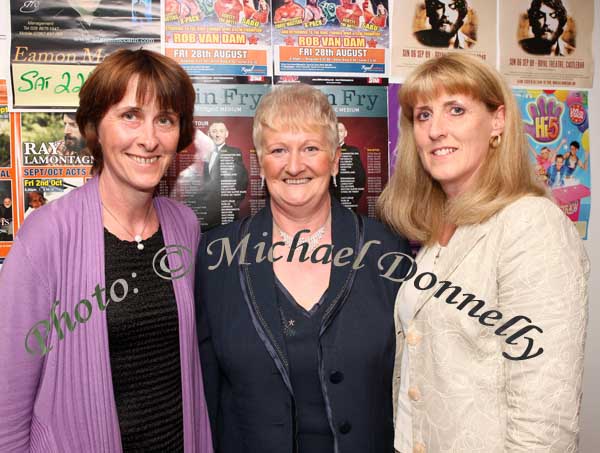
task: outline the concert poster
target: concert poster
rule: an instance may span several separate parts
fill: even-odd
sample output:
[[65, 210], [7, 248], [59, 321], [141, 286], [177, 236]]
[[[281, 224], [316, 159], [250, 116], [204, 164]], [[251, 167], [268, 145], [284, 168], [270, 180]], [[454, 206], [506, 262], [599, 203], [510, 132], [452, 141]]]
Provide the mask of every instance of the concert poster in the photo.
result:
[[592, 39], [594, 10], [594, 3], [586, 0], [556, 0], [551, 6], [541, 2], [526, 0], [503, 0], [499, 2], [500, 14], [500, 70], [511, 85], [545, 87], [554, 89], [563, 88], [591, 88], [593, 83]]

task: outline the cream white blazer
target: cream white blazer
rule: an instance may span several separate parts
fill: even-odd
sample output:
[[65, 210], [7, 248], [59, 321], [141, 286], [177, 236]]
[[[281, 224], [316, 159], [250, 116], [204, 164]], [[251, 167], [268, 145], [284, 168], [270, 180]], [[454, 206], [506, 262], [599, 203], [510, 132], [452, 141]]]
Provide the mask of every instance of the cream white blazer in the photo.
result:
[[[587, 319], [587, 285], [589, 262], [578, 234], [571, 222], [551, 200], [539, 197], [523, 197], [508, 206], [484, 223], [458, 228], [434, 268], [435, 279], [418, 271], [405, 284], [416, 284], [421, 291], [409, 329], [405, 333], [396, 314], [397, 349], [394, 376], [394, 415], [400, 380], [400, 365], [404, 341], [408, 343], [409, 365], [409, 395], [412, 405], [413, 448], [415, 453], [473, 453], [544, 452], [567, 453], [577, 451], [585, 334]], [[514, 361], [506, 357], [535, 356]], [[402, 427], [396, 426], [396, 436]]]

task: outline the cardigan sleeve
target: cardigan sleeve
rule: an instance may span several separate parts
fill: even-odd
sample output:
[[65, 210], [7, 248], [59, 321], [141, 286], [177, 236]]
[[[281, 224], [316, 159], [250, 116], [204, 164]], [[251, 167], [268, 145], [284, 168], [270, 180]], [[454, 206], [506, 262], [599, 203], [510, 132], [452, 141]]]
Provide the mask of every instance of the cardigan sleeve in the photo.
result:
[[530, 321], [520, 318], [509, 331], [502, 332], [507, 416], [505, 452], [551, 452], [560, 453], [577, 451], [584, 352], [584, 342], [587, 319], [587, 279], [589, 272], [589, 263], [577, 231], [563, 213], [551, 201], [540, 198], [528, 198], [514, 204], [502, 214], [504, 229], [498, 266], [498, 283], [499, 309], [507, 317], [527, 317]]
[[51, 325], [50, 318], [50, 295], [45, 277], [47, 269], [40, 263], [32, 259], [21, 235], [17, 235], [0, 273], [0, 452], [28, 452], [30, 445], [30, 431], [33, 409], [44, 361], [44, 352], [53, 353], [47, 339]]

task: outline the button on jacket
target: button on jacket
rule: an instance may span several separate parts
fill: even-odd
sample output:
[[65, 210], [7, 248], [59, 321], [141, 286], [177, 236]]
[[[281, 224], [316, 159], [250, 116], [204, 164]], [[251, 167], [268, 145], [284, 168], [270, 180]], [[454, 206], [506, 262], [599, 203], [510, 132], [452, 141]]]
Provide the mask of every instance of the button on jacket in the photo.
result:
[[[265, 256], [272, 242], [272, 215], [268, 206], [251, 218], [212, 230], [203, 236], [196, 271], [198, 333], [207, 399], [216, 453], [293, 453], [297, 451], [297, 424], [294, 393], [290, 380], [288, 361], [276, 297], [272, 264], [266, 259], [257, 264], [257, 250], [264, 241]], [[399, 285], [379, 275], [378, 260], [385, 252], [409, 253], [407, 243], [373, 220], [359, 217], [332, 199], [332, 235], [335, 253], [344, 247], [352, 247], [353, 255], [344, 260], [351, 263], [344, 266], [332, 265], [327, 306], [320, 329], [318, 357], [320, 382], [336, 453], [377, 453], [393, 451], [392, 378], [395, 343], [393, 303]], [[223, 239], [227, 239], [233, 252], [247, 231], [249, 235], [245, 264], [238, 265], [240, 249], [229, 267], [224, 258], [216, 270], [207, 270], [221, 258]], [[363, 245], [377, 239], [381, 244], [370, 243], [360, 269], [352, 270], [352, 263]]]
[[[408, 396], [412, 405], [412, 438], [415, 452], [484, 453], [530, 452], [563, 453], [577, 451], [585, 327], [587, 322], [587, 297], [586, 282], [589, 271], [589, 263], [579, 236], [572, 223], [554, 203], [542, 197], [524, 197], [507, 206], [484, 223], [459, 227], [433, 269], [437, 282], [421, 292], [411, 326], [404, 332], [398, 318], [397, 354], [394, 383], [394, 394], [397, 401], [401, 378], [400, 367], [404, 341], [408, 342], [409, 384]], [[511, 341], [510, 336], [531, 324], [544, 331], [530, 330]], [[429, 286], [416, 278], [404, 284]], [[399, 436], [406, 427], [399, 424], [396, 428]], [[518, 322], [508, 328], [510, 320]]]

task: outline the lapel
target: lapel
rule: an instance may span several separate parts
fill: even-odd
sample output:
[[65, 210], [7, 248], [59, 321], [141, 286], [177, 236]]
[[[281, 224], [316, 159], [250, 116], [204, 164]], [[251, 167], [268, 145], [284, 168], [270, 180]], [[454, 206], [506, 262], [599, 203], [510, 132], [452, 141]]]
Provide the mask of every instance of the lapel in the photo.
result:
[[[353, 250], [352, 259], [352, 263], [362, 248], [363, 237], [358, 224], [358, 218], [352, 211], [342, 206], [332, 195], [331, 199], [332, 231], [332, 244], [334, 244], [331, 257], [332, 261], [335, 253], [343, 248], [349, 247]], [[341, 308], [346, 299], [347, 294], [353, 283], [356, 272], [352, 267], [352, 264], [344, 266], [335, 266], [332, 262], [331, 269], [330, 279], [325, 300], [327, 307], [323, 319], [320, 335], [322, 335]]]
[[[293, 393], [289, 376], [289, 365], [276, 293], [272, 263], [267, 258], [258, 264], [257, 259], [260, 243], [264, 243], [263, 256], [265, 257], [272, 244], [272, 215], [268, 198], [266, 207], [250, 219], [242, 226], [238, 240], [242, 240], [245, 234], [249, 234], [246, 263], [251, 263], [239, 266], [240, 282], [243, 294], [251, 314], [254, 326], [275, 363], [291, 393]], [[345, 247], [353, 247], [353, 258], [358, 254], [362, 246], [362, 235], [358, 226], [358, 217], [344, 207], [332, 197], [332, 241], [335, 245], [332, 252], [332, 259], [335, 252]], [[337, 266], [332, 265], [329, 284], [326, 296], [327, 311], [324, 315], [321, 331], [322, 335], [341, 308], [352, 285], [355, 273], [351, 265]]]
[[[208, 166], [209, 174], [211, 179], [220, 178], [220, 155], [224, 150], [225, 146], [224, 144], [221, 150], [216, 145], [210, 160], [209, 159]], [[210, 161], [214, 159], [212, 166], [210, 165]]]
[[[451, 276], [457, 268], [472, 251], [476, 244], [486, 236], [495, 220], [495, 215], [492, 218], [481, 224], [469, 225], [462, 226], [458, 228], [447, 245], [447, 249], [440, 257], [434, 272], [436, 276], [437, 282], [444, 281], [452, 281]], [[433, 296], [440, 287], [437, 283], [430, 289], [422, 292], [415, 308], [415, 316]], [[415, 277], [420, 273], [417, 267], [417, 273]], [[421, 254], [425, 250], [421, 250]]]
[[292, 391], [289, 376], [289, 366], [281, 322], [281, 317], [278, 309], [273, 267], [271, 262], [266, 258], [258, 264], [257, 259], [260, 243], [264, 244], [263, 254], [265, 258], [272, 244], [272, 216], [268, 198], [266, 207], [244, 223], [238, 240], [242, 240], [244, 235], [249, 234], [246, 262], [251, 264], [240, 264], [239, 269], [240, 282], [245, 299], [251, 314], [254, 326], [274, 361], [291, 393]]

